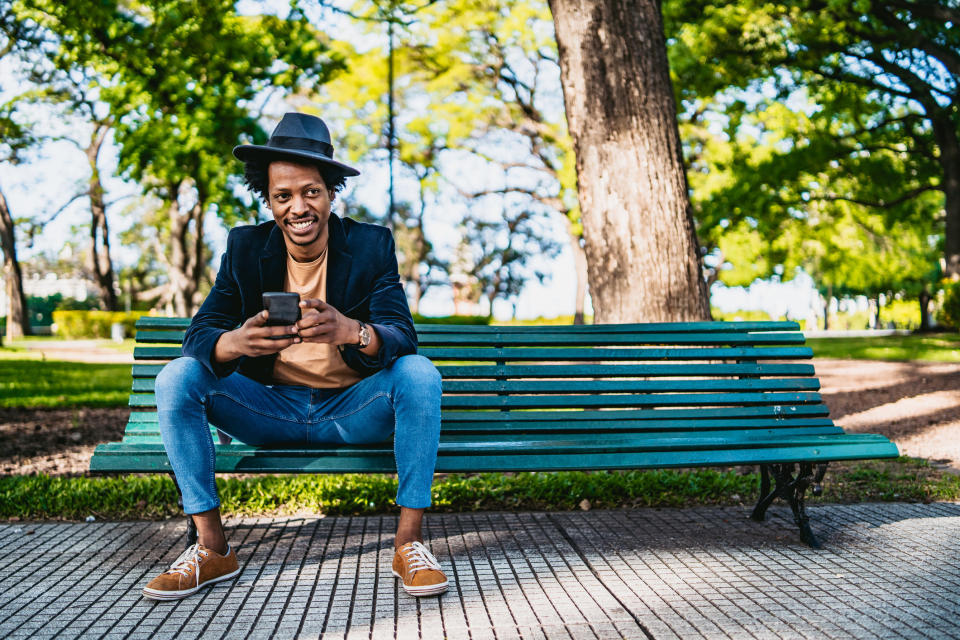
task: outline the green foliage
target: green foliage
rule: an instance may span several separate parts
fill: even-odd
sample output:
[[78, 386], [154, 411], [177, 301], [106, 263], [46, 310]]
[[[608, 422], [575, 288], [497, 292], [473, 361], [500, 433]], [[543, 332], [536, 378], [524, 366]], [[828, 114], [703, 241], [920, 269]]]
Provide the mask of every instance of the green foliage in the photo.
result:
[[266, 136], [258, 121], [260, 105], [296, 91], [312, 89], [341, 64], [294, 4], [287, 17], [238, 15], [234, 0], [183, 2], [179, 0], [107, 0], [93, 4], [79, 0], [39, 0], [20, 7], [20, 13], [50, 36], [43, 50], [51, 65], [63, 73], [85, 73], [96, 86], [97, 106], [108, 113], [115, 143], [119, 146], [118, 166], [122, 177], [136, 181], [151, 208], [141, 214], [153, 233], [137, 236], [136, 241], [163, 247], [162, 261], [170, 284], [165, 296], [179, 314], [190, 314], [206, 280], [209, 255], [203, 238], [205, 217], [216, 216], [228, 226], [258, 217], [240, 186], [241, 164], [230, 157], [229, 150], [241, 142], [265, 142]]
[[[937, 146], [955, 141], [960, 128], [955, 99], [947, 100], [937, 86], [958, 86], [957, 30], [943, 30], [943, 15], [960, 15], [940, 1], [920, 9], [916, 4], [791, 1], [773, 3], [757, 1], [721, 4], [703, 1], [663, 3], [666, 32], [670, 40], [670, 64], [681, 113], [681, 131], [701, 243], [714, 263], [714, 276], [735, 285], [778, 272], [789, 278], [800, 265], [826, 290], [834, 294], [906, 291], [915, 294], [936, 277], [936, 257], [943, 249], [943, 181], [947, 166], [937, 160]], [[948, 72], [939, 60], [945, 54], [953, 63]]]
[[125, 364], [96, 364], [26, 359], [22, 353], [14, 353], [12, 359], [0, 358], [0, 407], [45, 407], [56, 408], [82, 406], [122, 407], [127, 405], [132, 381], [130, 366]]
[[140, 317], [148, 314], [143, 311], [119, 312], [110, 312], [95, 310], [58, 310], [53, 312], [53, 321], [56, 326], [56, 335], [67, 338], [111, 338], [111, 326], [116, 323], [122, 324], [126, 336], [134, 336], [136, 322]]
[[[419, 202], [403, 203], [387, 223], [393, 225], [400, 254], [400, 275], [408, 282], [417, 281], [419, 292], [437, 281], [430, 274], [445, 271], [454, 279], [479, 277], [484, 282], [475, 284], [489, 298], [511, 299], [529, 278], [541, 276], [523, 265], [520, 257], [553, 251], [551, 243], [536, 243], [545, 233], [524, 234], [525, 220], [534, 215], [563, 214], [568, 233], [576, 243], [582, 234], [576, 190], [575, 161], [558, 93], [550, 96], [539, 87], [560, 85], [541, 80], [558, 72], [556, 44], [548, 5], [541, 0], [459, 0], [413, 6], [400, 2], [356, 2], [353, 9], [370, 32], [382, 38], [388, 16], [395, 20], [394, 99], [397, 125], [394, 136], [401, 175], [419, 182]], [[317, 112], [337, 122], [338, 147], [353, 161], [380, 161], [388, 144], [388, 53], [383, 46], [360, 50], [346, 41], [331, 45], [348, 66], [320, 88]], [[451, 208], [439, 194], [460, 191], [476, 211], [494, 214], [465, 223], [468, 249], [461, 252], [465, 264], [461, 270], [435, 259], [424, 212]], [[502, 187], [491, 188], [474, 179], [474, 165], [502, 176]]]
[[946, 326], [957, 329], [960, 328], [960, 281], [953, 281], [944, 284], [944, 293], [943, 300], [938, 317], [939, 322]]

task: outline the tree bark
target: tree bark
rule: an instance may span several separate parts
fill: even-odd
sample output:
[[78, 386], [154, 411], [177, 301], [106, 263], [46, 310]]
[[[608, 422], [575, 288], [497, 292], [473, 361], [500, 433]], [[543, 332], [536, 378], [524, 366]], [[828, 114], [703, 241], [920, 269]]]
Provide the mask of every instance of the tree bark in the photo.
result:
[[197, 193], [197, 203], [184, 211], [179, 203], [184, 191], [192, 186], [186, 183], [171, 187], [172, 198], [167, 207], [170, 223], [169, 257], [161, 253], [166, 258], [170, 285], [161, 303], [172, 313], [182, 317], [191, 316], [199, 305], [197, 298], [203, 263], [203, 193]]
[[117, 311], [118, 303], [114, 285], [115, 280], [110, 252], [109, 231], [105, 210], [104, 193], [98, 168], [98, 155], [109, 129], [109, 125], [100, 125], [95, 129], [90, 142], [85, 151], [91, 171], [91, 176], [88, 183], [88, 193], [91, 215], [91, 229], [90, 266], [99, 290], [98, 296], [101, 308], [107, 311]]
[[945, 196], [945, 219], [944, 276], [955, 280], [960, 278], [960, 142], [956, 127], [948, 112], [942, 111], [931, 117], [934, 136], [940, 151], [938, 160], [943, 170], [943, 181], [942, 186]]
[[591, 295], [597, 323], [652, 321], [685, 321], [709, 319], [709, 306], [682, 161], [675, 102], [670, 81], [659, 3], [654, 0], [550, 0], [558, 43], [566, 113], [574, 144]]
[[26, 298], [23, 288], [22, 272], [16, 254], [15, 231], [14, 223], [4, 196], [0, 190], [0, 248], [3, 252], [4, 260], [3, 269], [8, 306], [6, 325], [6, 336], [7, 340], [17, 339], [30, 334], [30, 329]]

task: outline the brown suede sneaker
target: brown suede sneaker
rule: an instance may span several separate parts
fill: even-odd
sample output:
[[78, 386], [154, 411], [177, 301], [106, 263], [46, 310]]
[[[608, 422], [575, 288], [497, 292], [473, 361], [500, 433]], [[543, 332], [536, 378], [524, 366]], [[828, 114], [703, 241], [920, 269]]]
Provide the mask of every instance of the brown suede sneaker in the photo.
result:
[[168, 570], [150, 581], [142, 591], [144, 597], [160, 600], [174, 600], [186, 597], [209, 585], [235, 577], [240, 571], [236, 555], [232, 548], [228, 548], [227, 555], [221, 555], [196, 543], [185, 550], [171, 566]]
[[392, 570], [393, 575], [401, 579], [404, 590], [415, 597], [440, 594], [446, 591], [448, 587], [448, 581], [437, 560], [426, 548], [421, 542], [415, 541], [402, 545], [395, 553]]

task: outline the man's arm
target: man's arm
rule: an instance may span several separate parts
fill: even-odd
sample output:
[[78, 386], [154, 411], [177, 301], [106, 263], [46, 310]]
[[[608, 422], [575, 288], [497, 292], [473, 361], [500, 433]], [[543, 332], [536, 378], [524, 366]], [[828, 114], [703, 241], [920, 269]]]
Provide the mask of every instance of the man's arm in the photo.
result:
[[213, 287], [185, 333], [183, 344], [183, 355], [195, 358], [207, 367], [218, 377], [225, 377], [236, 369], [243, 357], [266, 355], [277, 352], [295, 343], [298, 339], [270, 339], [269, 336], [288, 335], [297, 331], [293, 327], [266, 327], [266, 310], [243, 321], [242, 305], [239, 285], [234, 265], [236, 254], [237, 236], [234, 230], [228, 236], [227, 250], [224, 255]]
[[359, 321], [345, 316], [336, 309], [320, 301], [301, 301], [302, 319], [298, 323], [299, 333], [305, 342], [322, 342], [348, 346], [342, 350], [344, 361], [352, 368], [365, 375], [369, 375], [387, 366], [400, 356], [416, 353], [417, 339], [405, 294], [400, 283], [393, 237], [387, 231], [379, 239], [380, 246], [377, 252], [379, 264], [371, 285], [367, 301], [368, 315], [363, 318], [371, 332], [371, 343], [364, 349], [355, 348], [359, 343]]

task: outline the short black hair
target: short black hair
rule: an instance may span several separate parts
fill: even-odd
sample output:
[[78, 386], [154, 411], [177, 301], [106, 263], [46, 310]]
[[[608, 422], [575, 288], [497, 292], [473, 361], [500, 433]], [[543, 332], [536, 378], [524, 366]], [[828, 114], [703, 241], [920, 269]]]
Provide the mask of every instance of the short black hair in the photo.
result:
[[292, 162], [309, 166], [316, 166], [328, 190], [338, 193], [344, 188], [346, 176], [341, 171], [322, 162], [283, 154], [257, 154], [244, 161], [244, 181], [250, 191], [261, 198], [264, 202], [268, 204], [268, 170], [270, 163], [277, 161]]

